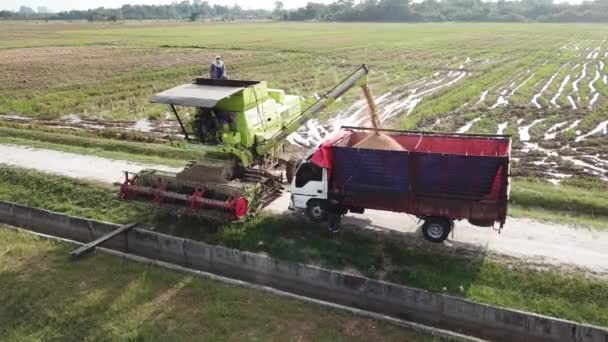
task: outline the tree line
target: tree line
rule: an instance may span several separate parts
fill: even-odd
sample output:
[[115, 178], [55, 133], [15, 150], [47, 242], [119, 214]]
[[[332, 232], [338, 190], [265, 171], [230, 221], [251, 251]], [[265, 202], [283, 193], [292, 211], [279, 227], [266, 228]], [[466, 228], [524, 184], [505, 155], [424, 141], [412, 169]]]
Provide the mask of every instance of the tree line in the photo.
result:
[[420, 2], [412, 2], [408, 0], [338, 0], [329, 4], [310, 2], [304, 7], [288, 10], [281, 1], [276, 1], [274, 10], [246, 10], [237, 5], [232, 6], [210, 5], [208, 1], [196, 0], [178, 2], [168, 5], [124, 5], [120, 8], [110, 9], [101, 7], [96, 9], [67, 11], [56, 13], [45, 13], [37, 12], [30, 8], [22, 6], [19, 11], [0, 11], [0, 19], [28, 19], [108, 21], [154, 19], [178, 19], [194, 21], [202, 19], [227, 20], [273, 20], [296, 21], [371, 21], [422, 22], [465, 21], [496, 22], [608, 22], [608, 0], [586, 1], [580, 4], [556, 3], [551, 0], [490, 1], [472, 0], [424, 0]]
[[64, 11], [56, 13], [39, 13], [28, 7], [23, 6], [17, 11], [0, 11], [0, 19], [9, 19], [14, 20], [25, 19], [54, 20], [78, 20], [101, 21], [136, 20], [153, 19], [178, 19], [194, 21], [201, 19], [234, 20], [263, 19], [271, 19], [273, 13], [268, 10], [246, 10], [237, 5], [232, 6], [212, 5], [207, 1], [195, 0], [193, 2], [187, 1], [175, 2], [168, 5], [134, 5], [126, 4], [119, 8], [106, 8], [102, 7], [86, 10], [78, 10]]

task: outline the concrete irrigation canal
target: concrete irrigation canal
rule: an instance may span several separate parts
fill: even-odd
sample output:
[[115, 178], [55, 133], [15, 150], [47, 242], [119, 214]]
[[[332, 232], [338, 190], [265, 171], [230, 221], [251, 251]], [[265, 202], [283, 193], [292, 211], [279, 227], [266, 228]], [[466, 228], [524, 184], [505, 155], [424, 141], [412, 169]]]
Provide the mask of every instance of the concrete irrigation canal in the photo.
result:
[[[107, 241], [103, 246], [110, 249], [168, 263], [270, 287], [295, 294], [358, 308], [478, 337], [501, 341], [525, 340], [530, 341], [608, 341], [608, 329], [529, 313], [481, 304], [458, 298], [312, 266], [282, 261], [258, 254], [240, 251], [136, 228], [124, 229], [125, 233]], [[85, 243], [101, 238], [122, 226], [80, 218], [0, 201], [0, 222], [44, 234]]]

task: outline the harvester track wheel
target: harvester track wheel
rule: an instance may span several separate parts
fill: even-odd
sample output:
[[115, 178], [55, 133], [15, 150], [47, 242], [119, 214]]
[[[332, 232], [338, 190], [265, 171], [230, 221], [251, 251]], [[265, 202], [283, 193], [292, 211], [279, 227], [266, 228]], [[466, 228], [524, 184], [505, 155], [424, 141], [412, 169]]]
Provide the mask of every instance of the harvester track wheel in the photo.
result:
[[426, 219], [422, 227], [422, 233], [425, 239], [430, 242], [436, 243], [440, 243], [446, 240], [452, 230], [453, 222], [447, 218], [443, 217], [431, 217]]
[[307, 204], [306, 215], [307, 213], [308, 218], [315, 222], [321, 222], [327, 220], [327, 205], [325, 201], [319, 200], [310, 200]]

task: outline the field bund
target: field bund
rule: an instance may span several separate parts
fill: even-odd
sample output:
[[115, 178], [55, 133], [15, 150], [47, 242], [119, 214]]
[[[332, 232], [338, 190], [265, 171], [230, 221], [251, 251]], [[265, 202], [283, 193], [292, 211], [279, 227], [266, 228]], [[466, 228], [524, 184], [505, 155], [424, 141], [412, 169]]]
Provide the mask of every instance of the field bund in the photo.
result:
[[[540, 315], [481, 304], [453, 297], [330, 270], [318, 267], [282, 261], [254, 253], [249, 253], [136, 228], [105, 243], [104, 247], [119, 251], [271, 287], [297, 294], [363, 309], [484, 338], [500, 341], [608, 341], [608, 329]], [[6, 202], [0, 202], [0, 222], [44, 234], [82, 242], [89, 242], [119, 227], [114, 224], [80, 218]]]

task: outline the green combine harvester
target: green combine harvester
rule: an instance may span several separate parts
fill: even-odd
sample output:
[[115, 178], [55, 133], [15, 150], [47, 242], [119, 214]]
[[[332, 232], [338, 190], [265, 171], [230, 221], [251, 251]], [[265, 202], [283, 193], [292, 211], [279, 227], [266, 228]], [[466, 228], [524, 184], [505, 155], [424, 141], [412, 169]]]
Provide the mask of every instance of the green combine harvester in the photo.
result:
[[[147, 169], [135, 174], [125, 172], [125, 181], [119, 184], [119, 198], [149, 203], [184, 212], [221, 220], [235, 220], [254, 214], [280, 195], [282, 181], [291, 181], [297, 162], [292, 159], [283, 159], [286, 138], [355, 85], [366, 86], [368, 68], [364, 64], [305, 110], [300, 96], [286, 94], [282, 89], [268, 89], [266, 81], [223, 80], [196, 78], [193, 83], [180, 85], [152, 96], [149, 102], [167, 104], [175, 115], [189, 148], [201, 151], [201, 159], [191, 162], [180, 172], [176, 173]], [[194, 108], [193, 118], [185, 124], [175, 106]], [[276, 169], [285, 171], [277, 174]]]

